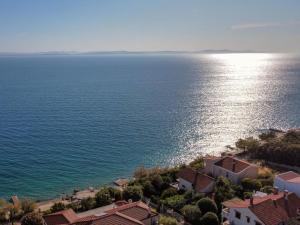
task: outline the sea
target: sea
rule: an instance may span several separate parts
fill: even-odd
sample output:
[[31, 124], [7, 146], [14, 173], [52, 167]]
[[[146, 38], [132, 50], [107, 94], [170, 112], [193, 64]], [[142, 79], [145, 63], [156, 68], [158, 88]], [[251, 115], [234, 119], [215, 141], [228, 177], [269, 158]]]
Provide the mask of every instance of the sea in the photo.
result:
[[218, 54], [152, 54], [39, 55], [0, 55], [0, 197], [7, 198], [12, 195], [37, 199], [47, 199], [61, 196], [75, 189], [108, 184], [116, 178], [129, 177], [137, 167], [170, 166], [186, 163], [203, 154], [219, 154], [229, 145], [233, 146], [238, 138], [256, 135], [267, 128], [286, 129], [300, 127], [300, 56], [295, 54], [245, 53]]

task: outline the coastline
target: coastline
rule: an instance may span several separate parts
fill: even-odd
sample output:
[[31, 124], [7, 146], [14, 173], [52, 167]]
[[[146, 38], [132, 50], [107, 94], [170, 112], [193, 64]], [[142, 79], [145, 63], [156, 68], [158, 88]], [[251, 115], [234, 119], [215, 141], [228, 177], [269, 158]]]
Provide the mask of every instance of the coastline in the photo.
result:
[[[65, 204], [69, 204], [73, 202], [71, 201], [77, 200], [81, 200], [85, 198], [91, 197], [95, 197], [96, 193], [103, 187], [118, 187], [113, 182], [120, 178], [111, 179], [113, 180], [107, 184], [99, 185], [98, 188], [91, 187], [87, 187], [80, 189], [73, 189], [73, 193], [69, 192], [69, 193], [58, 194], [62, 197], [51, 197], [44, 199], [33, 199], [34, 202], [36, 202], [38, 209], [42, 211], [46, 211], [50, 209], [50, 207], [55, 203], [62, 202]], [[225, 146], [227, 150], [220, 152], [220, 155], [232, 155], [237, 157], [241, 159], [246, 159], [251, 161], [257, 163], [257, 160], [250, 159], [247, 155], [244, 150], [236, 147], [229, 146]], [[265, 164], [278, 171], [283, 170], [294, 169], [291, 167], [282, 165], [274, 163], [267, 163]], [[271, 128], [265, 130], [265, 132], [275, 132], [277, 137], [281, 136], [287, 133], [290, 129], [285, 131]], [[121, 178], [130, 180], [134, 177], [131, 175], [131, 176]], [[293, 168], [295, 169], [300, 171], [300, 168]], [[202, 155], [196, 155], [195, 158], [196, 158]], [[298, 129], [300, 128], [296, 128], [296, 130]]]

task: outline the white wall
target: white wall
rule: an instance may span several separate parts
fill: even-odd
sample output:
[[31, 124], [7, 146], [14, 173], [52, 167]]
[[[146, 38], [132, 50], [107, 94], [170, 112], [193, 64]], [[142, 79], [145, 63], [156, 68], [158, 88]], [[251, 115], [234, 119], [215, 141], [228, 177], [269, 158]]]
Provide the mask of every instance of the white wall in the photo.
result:
[[298, 183], [294, 183], [286, 181], [282, 179], [277, 176], [276, 176], [274, 180], [274, 187], [279, 187], [277, 188], [281, 191], [288, 190], [290, 192], [294, 192], [299, 198], [300, 196], [300, 184]]
[[189, 183], [191, 182], [185, 180], [181, 178], [179, 178], [179, 189], [187, 190], [191, 190], [193, 189], [192, 184], [193, 183]]
[[[222, 211], [223, 217], [224, 218], [225, 218], [230, 221], [230, 224], [239, 225], [255, 225], [255, 221], [260, 222], [262, 225], [263, 223], [247, 208], [232, 208], [228, 210], [230, 211], [229, 212], [226, 217], [225, 215]], [[241, 217], [240, 219], [236, 218], [235, 213], [237, 211], [241, 213]], [[247, 220], [247, 216], [250, 217], [250, 221], [248, 224]]]

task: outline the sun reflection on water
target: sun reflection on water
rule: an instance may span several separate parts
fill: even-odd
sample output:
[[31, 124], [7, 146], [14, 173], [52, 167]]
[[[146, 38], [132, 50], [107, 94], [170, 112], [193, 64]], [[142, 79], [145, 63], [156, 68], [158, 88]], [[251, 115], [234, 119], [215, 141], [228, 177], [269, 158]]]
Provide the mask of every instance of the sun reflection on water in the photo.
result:
[[174, 160], [183, 162], [191, 160], [196, 154], [210, 153], [217, 154], [224, 150], [224, 146], [233, 144], [239, 138], [254, 133], [264, 122], [264, 115], [268, 110], [268, 105], [262, 105], [270, 95], [270, 90], [268, 90], [268, 84], [272, 81], [269, 76], [274, 68], [273, 60], [277, 55], [259, 53], [253, 54], [219, 54], [203, 55], [197, 56], [201, 62], [199, 66], [203, 66], [203, 61], [207, 61], [210, 68], [206, 70], [206, 74], [203, 74], [203, 68], [199, 69], [199, 76], [208, 76], [203, 84], [203, 79], [199, 79], [199, 83], [193, 84], [191, 90], [195, 96], [199, 96], [199, 103], [194, 103], [197, 107], [193, 113], [193, 124], [186, 126], [182, 134], [184, 141], [182, 150]]

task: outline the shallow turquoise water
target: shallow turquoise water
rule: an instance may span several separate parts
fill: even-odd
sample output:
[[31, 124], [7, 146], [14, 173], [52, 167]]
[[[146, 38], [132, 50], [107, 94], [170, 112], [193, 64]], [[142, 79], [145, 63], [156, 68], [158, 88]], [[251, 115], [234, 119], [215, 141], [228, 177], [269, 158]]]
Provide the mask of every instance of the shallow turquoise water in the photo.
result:
[[84, 187], [106, 183], [117, 177], [130, 175], [136, 166], [172, 165], [188, 161], [202, 153], [219, 153], [226, 144], [232, 144], [239, 137], [256, 134], [261, 129], [272, 127], [284, 129], [300, 126], [300, 57], [293, 55], [264, 54], [174, 55], [142, 55], [65, 56], [20, 56], [0, 57], [0, 197], [7, 197], [13, 194], [35, 198], [47, 198], [71, 191], [73, 188]]

